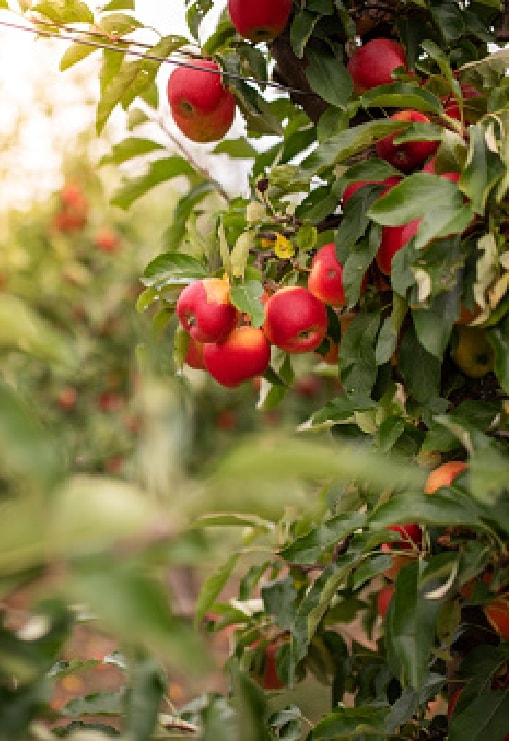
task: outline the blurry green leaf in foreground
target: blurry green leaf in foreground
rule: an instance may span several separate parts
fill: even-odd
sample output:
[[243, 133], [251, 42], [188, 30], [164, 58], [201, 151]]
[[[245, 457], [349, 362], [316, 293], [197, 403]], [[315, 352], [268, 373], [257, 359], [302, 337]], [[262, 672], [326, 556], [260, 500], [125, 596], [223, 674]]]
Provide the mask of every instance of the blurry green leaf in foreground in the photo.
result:
[[278, 437], [263, 437], [250, 440], [225, 457], [212, 474], [208, 482], [206, 507], [209, 512], [222, 510], [238, 512], [254, 511], [262, 517], [277, 518], [288, 504], [313, 509], [315, 504], [302, 482], [318, 483], [331, 478], [347, 481], [360, 480], [382, 489], [403, 486], [422, 488], [426, 476], [422, 470], [399, 461], [389, 460], [384, 456], [360, 447], [348, 446], [337, 446]]
[[69, 365], [73, 364], [74, 358], [70, 344], [19, 297], [3, 292], [0, 296], [0, 349], [17, 349], [31, 354], [45, 361]]

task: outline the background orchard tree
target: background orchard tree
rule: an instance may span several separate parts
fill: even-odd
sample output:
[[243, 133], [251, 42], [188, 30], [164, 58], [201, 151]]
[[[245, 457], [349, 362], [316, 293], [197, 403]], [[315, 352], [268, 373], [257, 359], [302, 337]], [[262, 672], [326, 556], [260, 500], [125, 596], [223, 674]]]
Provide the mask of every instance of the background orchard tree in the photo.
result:
[[[196, 605], [196, 624], [232, 632], [231, 656], [227, 663], [231, 694], [200, 698], [179, 714], [200, 738], [335, 738], [504, 739], [509, 732], [507, 507], [509, 351], [507, 219], [508, 159], [507, 147], [506, 7], [498, 2], [388, 2], [377, 6], [328, 0], [293, 2], [283, 29], [257, 19], [243, 37], [223, 6], [213, 30], [207, 20], [219, 4], [200, 0], [186, 2], [189, 38], [155, 35], [152, 47], [136, 46], [137, 16], [132, 1], [114, 0], [95, 13], [84, 2], [40, 2], [26, 16], [34, 23], [51, 22], [52, 33], [74, 34], [75, 41], [63, 55], [63, 69], [96, 52], [101, 55], [98, 132], [118, 105], [126, 111], [132, 135], [112, 148], [104, 163], [144, 162], [144, 170], [117, 190], [112, 203], [126, 209], [155, 186], [171, 180], [187, 183], [168, 222], [163, 252], [146, 265], [138, 309], [151, 315], [162, 344], [173, 338], [175, 374], [188, 374], [190, 333], [177, 317], [178, 300], [186, 285], [218, 278], [241, 325], [265, 332], [272, 353], [260, 384], [259, 410], [275, 409], [294, 386], [302, 355], [317, 374], [333, 374], [337, 381], [325, 403], [300, 426], [298, 435], [255, 438], [226, 456], [207, 481], [208, 500], [188, 495], [180, 513], [185, 527], [239, 530], [233, 551], [205, 582]], [[323, 683], [331, 709], [308, 724], [297, 705], [286, 705], [281, 687], [292, 688], [310, 674]], [[204, 168], [203, 151], [252, 163], [245, 193], [229, 193], [221, 183], [220, 168]], [[204, 343], [204, 364], [228, 348], [228, 362], [244, 360], [246, 346], [227, 334]], [[178, 114], [169, 79], [173, 63], [193, 81], [193, 98], [180, 95]], [[357, 617], [371, 643], [347, 640], [345, 627]], [[241, 136], [225, 134], [234, 103], [244, 130]], [[159, 122], [168, 146], [143, 134], [148, 121]], [[307, 281], [332, 248], [335, 252], [321, 279]], [[237, 600], [220, 601], [233, 575], [238, 583]], [[272, 328], [277, 317], [283, 330], [295, 323], [291, 344]], [[153, 715], [136, 738], [150, 738], [156, 721]], [[332, 299], [324, 284], [329, 278], [341, 284]], [[293, 314], [286, 297], [299, 295]], [[392, 585], [385, 603], [378, 596]]]

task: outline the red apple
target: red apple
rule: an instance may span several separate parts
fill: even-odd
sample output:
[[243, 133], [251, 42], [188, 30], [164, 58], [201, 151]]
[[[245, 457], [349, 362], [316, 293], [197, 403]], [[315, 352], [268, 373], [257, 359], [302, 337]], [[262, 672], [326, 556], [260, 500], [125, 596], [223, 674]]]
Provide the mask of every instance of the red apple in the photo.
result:
[[417, 233], [421, 219], [416, 219], [403, 225], [397, 226], [386, 226], [382, 227], [382, 232], [381, 241], [376, 256], [376, 262], [381, 272], [386, 275], [390, 275], [392, 265], [392, 261], [394, 254], [407, 244], [412, 237]]
[[270, 297], [266, 305], [266, 316], [264, 326], [264, 330], [269, 342], [289, 353], [293, 354], [311, 352], [320, 345], [325, 336], [327, 328], [327, 313], [325, 305], [306, 288], [301, 286], [289, 286], [280, 289]]
[[169, 105], [173, 119], [184, 135], [192, 141], [204, 143], [219, 140], [227, 133], [231, 126], [235, 115], [236, 105], [235, 97], [224, 85], [219, 73], [219, 65], [213, 60], [201, 60], [199, 64], [200, 69], [180, 66], [173, 70], [168, 81], [167, 92]]
[[183, 289], [177, 302], [176, 313], [184, 329], [189, 332], [192, 339], [198, 342], [219, 342], [225, 339], [238, 322], [238, 310], [231, 304], [229, 296], [229, 282], [216, 278], [205, 278], [191, 283]]
[[402, 538], [401, 540], [391, 541], [388, 544], [391, 549], [402, 550], [414, 550], [422, 545], [422, 531], [419, 525], [415, 523], [411, 523], [409, 524], [389, 526], [388, 529], [394, 532], [401, 534]]
[[394, 586], [392, 584], [388, 584], [383, 586], [378, 592], [376, 601], [377, 611], [382, 620], [384, 619], [388, 609], [395, 590]]
[[343, 270], [341, 263], [337, 260], [335, 244], [329, 243], [321, 247], [313, 258], [311, 264], [311, 268], [308, 279], [308, 290], [321, 301], [332, 306], [339, 307], [344, 306], [346, 302], [342, 276]]
[[292, 0], [253, 0], [246, 2], [246, 0], [228, 0], [228, 10], [231, 21], [239, 35], [256, 43], [270, 40], [279, 35], [285, 29], [292, 7]]
[[[435, 153], [439, 145], [438, 141], [409, 141], [398, 144], [394, 144], [394, 140], [400, 132], [394, 132], [394, 133], [378, 141], [375, 146], [376, 152], [379, 157], [405, 173], [410, 172], [416, 168], [421, 166], [429, 157]], [[413, 122], [418, 123], [430, 123], [428, 117], [418, 111], [411, 109], [398, 112], [390, 117], [392, 120]]]
[[59, 406], [62, 410], [67, 411], [73, 408], [77, 401], [77, 392], [74, 387], [66, 386], [59, 393], [57, 398], [57, 402]]
[[382, 195], [388, 191], [392, 187], [401, 181], [401, 177], [397, 176], [391, 176], [381, 181], [377, 180], [362, 180], [351, 183], [346, 187], [342, 198], [343, 208], [355, 192], [365, 185], [372, 184], [376, 184], [387, 185], [388, 187], [383, 190], [381, 194]]
[[184, 363], [190, 367], [201, 370], [205, 368], [203, 357], [203, 343], [198, 342], [191, 337], [189, 337], [189, 342], [184, 359]]
[[468, 468], [468, 465], [463, 461], [449, 461], [442, 464], [429, 473], [424, 489], [425, 493], [429, 494], [433, 494], [440, 488], [450, 486], [455, 477]]
[[105, 226], [98, 230], [95, 237], [95, 243], [97, 248], [107, 253], [116, 251], [120, 245], [119, 235], [109, 227]]
[[233, 329], [223, 342], [205, 344], [203, 350], [203, 356], [205, 368], [216, 381], [225, 387], [235, 387], [247, 380], [263, 374], [268, 366], [270, 359], [270, 346], [262, 330], [248, 325], [244, 325]]
[[385, 38], [374, 38], [362, 46], [356, 48], [347, 64], [347, 68], [352, 78], [355, 92], [359, 94], [379, 85], [388, 84], [394, 81], [391, 73], [396, 69], [402, 67], [406, 70], [407, 66], [405, 51], [401, 44], [391, 39]]
[[265, 690], [278, 690], [283, 688], [284, 684], [278, 673], [276, 661], [276, 656], [279, 644], [275, 642], [267, 644], [265, 651], [262, 685]]

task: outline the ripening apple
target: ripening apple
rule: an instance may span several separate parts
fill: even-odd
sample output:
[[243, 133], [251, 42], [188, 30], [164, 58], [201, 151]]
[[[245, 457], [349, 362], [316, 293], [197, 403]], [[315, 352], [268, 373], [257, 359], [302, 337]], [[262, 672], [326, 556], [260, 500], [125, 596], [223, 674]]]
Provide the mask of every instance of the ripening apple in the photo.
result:
[[120, 239], [118, 233], [106, 225], [98, 230], [95, 236], [95, 244], [97, 248], [106, 253], [115, 252], [120, 246]]
[[417, 552], [420, 548], [422, 544], [422, 531], [419, 525], [415, 523], [408, 524], [389, 526], [389, 530], [400, 533], [402, 537], [400, 540], [382, 543], [381, 550], [386, 553], [394, 551], [392, 566], [384, 571], [384, 576], [389, 579], [394, 580], [401, 569], [417, 557]]
[[336, 248], [334, 243], [329, 243], [321, 247], [313, 258], [311, 264], [311, 269], [308, 278], [308, 290], [321, 301], [326, 304], [336, 307], [340, 307], [346, 305], [346, 300], [343, 283], [343, 266], [338, 260], [336, 254]]
[[227, 281], [217, 278], [207, 278], [194, 281], [184, 288], [180, 295], [176, 305], [176, 312], [181, 324], [194, 341], [205, 343], [210, 342], [219, 342], [225, 339], [237, 324], [238, 314], [236, 307], [231, 304], [229, 295], [230, 287]]
[[463, 374], [469, 378], [478, 379], [483, 377], [493, 370], [494, 364], [494, 352], [483, 327], [464, 325], [457, 325], [457, 326], [457, 341], [451, 351], [451, 357]]
[[292, 0], [258, 0], [254, 1], [238, 0], [228, 0], [228, 10], [232, 24], [240, 36], [253, 42], [257, 43], [271, 40], [280, 34], [287, 24], [292, 7]]
[[442, 464], [430, 472], [424, 487], [424, 492], [427, 494], [433, 494], [440, 488], [450, 486], [455, 477], [468, 468], [468, 466], [464, 461], [452, 460]]
[[262, 375], [266, 370], [270, 360], [270, 346], [262, 330], [248, 325], [242, 325], [232, 330], [223, 342], [206, 343], [203, 347], [203, 359], [206, 370], [220, 384], [226, 387], [235, 387], [247, 380]]
[[498, 635], [504, 639], [509, 639], [509, 594], [505, 593], [483, 605], [483, 611], [488, 621]]
[[317, 348], [324, 339], [327, 329], [327, 311], [324, 303], [314, 296], [307, 288], [300, 286], [287, 286], [276, 291], [269, 299], [266, 304], [265, 313], [264, 331], [270, 343], [291, 354], [311, 352]]
[[394, 81], [392, 74], [398, 67], [407, 70], [407, 63], [405, 51], [401, 44], [391, 39], [385, 38], [375, 38], [355, 49], [347, 65], [347, 69], [352, 78], [355, 92], [359, 94], [379, 85], [388, 84]]
[[387, 584], [382, 587], [377, 594], [376, 600], [377, 612], [380, 617], [384, 619], [388, 610], [391, 601], [394, 594], [395, 588], [393, 584]]
[[[376, 152], [379, 157], [403, 172], [407, 173], [421, 166], [429, 157], [435, 153], [439, 146], [439, 142], [422, 140], [416, 141], [406, 141], [396, 145], [393, 140], [402, 132], [395, 132], [378, 141], [375, 146]], [[430, 123], [429, 118], [420, 112], [412, 109], [409, 109], [398, 112], [390, 117], [392, 120], [416, 123]]]
[[417, 232], [421, 219], [415, 219], [403, 225], [397, 226], [383, 226], [381, 232], [381, 241], [376, 256], [376, 261], [380, 271], [385, 275], [390, 275], [392, 267], [392, 260], [397, 251], [404, 247]]
[[219, 140], [227, 133], [233, 122], [236, 109], [235, 97], [225, 86], [222, 80], [218, 64], [212, 60], [201, 60], [199, 64], [200, 69], [181, 66], [174, 69], [168, 80], [167, 95], [172, 116], [177, 126], [187, 138], [195, 142], [205, 143]]
[[[469, 104], [464, 102], [473, 98], [482, 97], [481, 93], [468, 83], [462, 83], [460, 84], [463, 100], [463, 119], [464, 123], [473, 123], [477, 117], [474, 111], [469, 108]], [[460, 121], [462, 120], [462, 115], [458, 101], [452, 94], [442, 101], [444, 106], [444, 112], [450, 117]]]
[[203, 357], [203, 343], [197, 341], [190, 336], [188, 345], [183, 362], [188, 366], [195, 369], [201, 370], [205, 369]]

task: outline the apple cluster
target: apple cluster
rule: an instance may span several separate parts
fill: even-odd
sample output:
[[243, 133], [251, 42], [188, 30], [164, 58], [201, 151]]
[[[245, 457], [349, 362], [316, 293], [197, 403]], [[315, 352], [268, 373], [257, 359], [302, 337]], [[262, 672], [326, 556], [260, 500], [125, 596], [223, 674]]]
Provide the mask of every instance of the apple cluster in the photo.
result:
[[270, 362], [272, 344], [290, 355], [316, 351], [327, 335], [328, 319], [326, 305], [341, 306], [345, 303], [341, 264], [336, 260], [334, 243], [322, 247], [313, 260], [307, 287], [298, 284], [280, 288], [271, 295], [264, 294], [261, 300], [265, 316], [262, 327], [252, 326], [230, 300], [230, 286], [228, 280], [220, 278], [206, 278], [194, 281], [184, 288], [177, 301], [176, 312], [182, 327], [188, 333], [189, 341], [184, 361], [190, 367], [207, 370], [216, 381], [225, 387], [235, 387], [247, 380], [264, 374]]
[[[235, 97], [224, 83], [219, 66], [216, 61], [209, 59], [202, 59], [193, 64], [177, 67], [168, 78], [167, 95], [170, 109], [174, 122], [180, 130], [189, 140], [199, 143], [206, 143], [219, 140], [228, 132], [234, 120], [237, 106]], [[292, 0], [257, 0], [253, 3], [242, 0], [228, 0], [228, 11], [231, 22], [239, 36], [254, 43], [268, 42], [281, 33], [287, 24], [292, 7]]]

